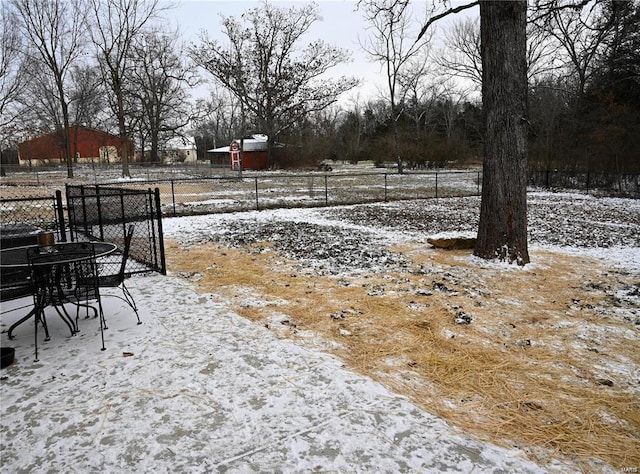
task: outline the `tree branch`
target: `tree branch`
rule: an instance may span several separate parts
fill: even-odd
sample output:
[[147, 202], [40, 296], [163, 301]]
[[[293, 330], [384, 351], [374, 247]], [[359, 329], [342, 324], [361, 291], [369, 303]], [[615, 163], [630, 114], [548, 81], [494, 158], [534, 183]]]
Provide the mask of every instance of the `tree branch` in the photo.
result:
[[527, 21], [535, 23], [542, 19], [548, 17], [553, 13], [565, 10], [580, 10], [585, 7], [594, 0], [580, 0], [576, 3], [559, 4], [556, 0], [551, 0], [547, 2], [537, 2], [534, 6], [540, 13]]
[[479, 4], [479, 0], [476, 0], [471, 3], [466, 5], [462, 5], [458, 7], [450, 9], [440, 14], [434, 16], [430, 18], [421, 30], [416, 40], [416, 44], [423, 37], [429, 27], [435, 22], [451, 14], [455, 14], [467, 9], [471, 8]]

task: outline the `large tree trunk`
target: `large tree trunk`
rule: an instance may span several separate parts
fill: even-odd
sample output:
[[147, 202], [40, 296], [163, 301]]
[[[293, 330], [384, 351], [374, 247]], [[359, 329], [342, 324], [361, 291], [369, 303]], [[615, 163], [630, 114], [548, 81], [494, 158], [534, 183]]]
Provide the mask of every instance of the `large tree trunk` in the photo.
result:
[[526, 38], [526, 0], [498, 1], [480, 0], [482, 66], [483, 71], [482, 92], [485, 132], [482, 200], [478, 236], [474, 255], [488, 259], [497, 259], [523, 265], [529, 262], [527, 235], [527, 207], [526, 196], [527, 174], [527, 101]]

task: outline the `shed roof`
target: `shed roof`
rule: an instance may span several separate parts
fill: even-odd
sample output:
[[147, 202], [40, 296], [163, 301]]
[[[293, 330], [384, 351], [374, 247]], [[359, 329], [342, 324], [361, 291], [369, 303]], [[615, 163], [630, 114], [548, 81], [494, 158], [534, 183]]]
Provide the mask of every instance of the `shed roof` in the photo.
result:
[[[268, 143], [268, 139], [266, 135], [256, 134], [244, 138], [242, 144], [243, 142], [243, 151], [267, 151]], [[230, 145], [225, 146], [207, 150], [207, 152], [214, 153], [230, 153]], [[276, 148], [282, 146], [281, 144], [275, 144]], [[233, 141], [241, 142], [240, 138]]]

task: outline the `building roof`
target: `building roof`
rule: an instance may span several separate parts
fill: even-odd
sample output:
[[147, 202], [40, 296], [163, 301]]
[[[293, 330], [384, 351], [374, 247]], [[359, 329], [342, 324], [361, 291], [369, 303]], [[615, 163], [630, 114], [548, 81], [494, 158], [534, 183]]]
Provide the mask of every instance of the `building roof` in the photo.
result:
[[[244, 138], [243, 143], [243, 151], [267, 151], [268, 144], [268, 139], [266, 135], [256, 134]], [[230, 145], [221, 147], [207, 150], [207, 152], [214, 153], [230, 153]], [[241, 142], [240, 138], [233, 141]], [[282, 146], [277, 144], [274, 146]]]
[[[119, 136], [110, 133], [105, 131], [80, 125], [69, 125], [69, 132], [71, 135], [76, 134], [81, 132], [85, 132], [103, 136], [110, 138], [118, 139], [119, 141]], [[40, 141], [44, 139], [57, 139], [62, 136], [63, 130], [56, 130], [51, 132], [45, 133], [23, 141], [20, 143], [24, 143], [35, 142]]]

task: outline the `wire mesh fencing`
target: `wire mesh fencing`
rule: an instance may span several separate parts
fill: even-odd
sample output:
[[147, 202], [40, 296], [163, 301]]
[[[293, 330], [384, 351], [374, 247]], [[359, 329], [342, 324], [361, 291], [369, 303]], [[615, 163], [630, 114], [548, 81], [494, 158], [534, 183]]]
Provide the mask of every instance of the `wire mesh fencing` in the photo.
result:
[[13, 197], [0, 198], [0, 232], [2, 236], [2, 247], [9, 247], [14, 246], [11, 241], [11, 235], [16, 234], [24, 235], [26, 232], [35, 235], [40, 232], [55, 232], [58, 241], [66, 241], [67, 237], [62, 196], [61, 191], [56, 191], [53, 196]]
[[548, 189], [558, 189], [577, 190], [584, 191], [588, 193], [602, 193], [607, 195], [614, 194], [621, 197], [629, 197], [636, 198], [640, 197], [640, 175], [634, 174], [624, 174], [554, 170], [532, 170], [529, 174], [529, 184], [532, 186], [542, 187]]
[[[129, 252], [130, 259], [127, 264], [126, 273], [130, 274], [152, 271], [166, 273], [159, 190], [133, 189], [96, 185], [87, 186], [79, 185], [66, 185], [66, 199], [68, 211], [68, 225], [72, 240], [95, 240], [113, 242], [122, 252], [128, 227], [133, 224], [135, 228]], [[117, 260], [113, 265], [120, 265]], [[113, 268], [114, 272], [117, 273], [117, 268]]]
[[401, 174], [385, 172], [365, 173], [310, 173], [292, 174], [274, 173], [234, 176], [186, 179], [168, 179], [157, 181], [144, 181], [128, 183], [128, 187], [156, 186], [160, 192], [163, 214], [167, 216], [193, 215], [279, 208], [312, 207], [446, 197], [479, 195], [481, 188], [481, 174], [477, 171], [435, 171], [431, 172], [410, 172]]

